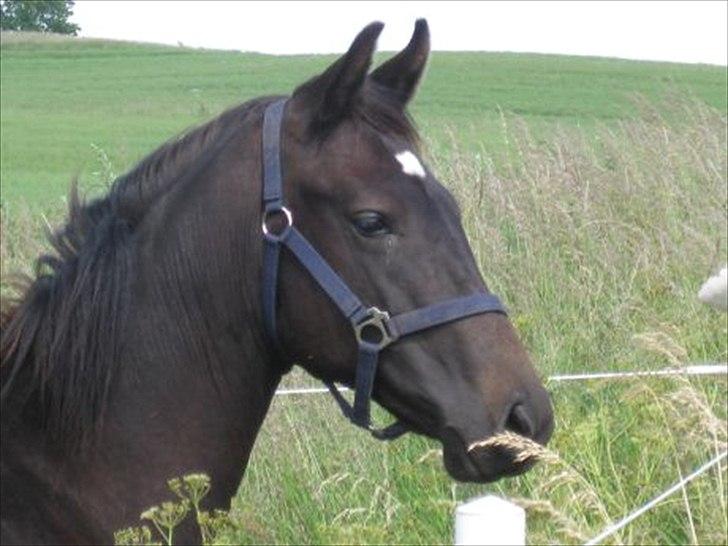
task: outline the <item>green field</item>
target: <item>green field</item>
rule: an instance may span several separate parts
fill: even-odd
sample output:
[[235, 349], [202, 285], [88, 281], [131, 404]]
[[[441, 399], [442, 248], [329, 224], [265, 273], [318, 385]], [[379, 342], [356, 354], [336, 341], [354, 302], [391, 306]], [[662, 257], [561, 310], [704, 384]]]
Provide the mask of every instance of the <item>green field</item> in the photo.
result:
[[[99, 153], [105, 153], [119, 174], [164, 141], [187, 128], [207, 120], [229, 106], [263, 94], [289, 94], [295, 86], [328, 66], [334, 56], [273, 56], [88, 40], [29, 40], [24, 36], [3, 37], [1, 62], [2, 154], [1, 174], [4, 200], [23, 198], [34, 204], [65, 196], [70, 178], [78, 174], [84, 184], [97, 178]], [[717, 67], [635, 62], [605, 59], [499, 53], [435, 53], [412, 111], [424, 136], [432, 143], [434, 152], [453, 130], [464, 145], [500, 149], [502, 142], [499, 130], [501, 112], [516, 114], [542, 130], [554, 123], [592, 127], [596, 122], [620, 119], [635, 114], [634, 96], [640, 94], [653, 100], [668, 91], [691, 93], [722, 111], [726, 108], [725, 70]]]
[[[508, 303], [514, 321], [543, 375], [581, 371], [658, 369], [695, 362], [725, 362], [728, 356], [726, 316], [699, 303], [694, 296], [703, 279], [727, 260], [726, 209], [726, 68], [509, 53], [435, 53], [412, 111], [426, 142], [430, 164], [461, 202], [466, 230], [487, 282]], [[726, 448], [726, 377], [564, 384], [550, 383], [558, 425], [550, 447], [559, 455], [525, 476], [488, 486], [458, 485], [445, 475], [436, 443], [415, 437], [381, 445], [347, 424], [328, 397], [289, 397], [273, 403], [231, 513], [233, 525], [218, 538], [235, 543], [451, 543], [453, 510], [458, 501], [487, 492], [506, 494], [528, 508], [529, 543], [581, 543]], [[69, 181], [78, 174], [83, 188], [96, 193], [164, 140], [236, 103], [264, 94], [283, 94], [327, 65], [333, 56], [271, 56], [99, 41], [47, 39], [30, 35], [3, 35], [0, 68], [3, 291], [9, 271], [26, 270], [42, 246], [43, 223], [59, 224]], [[723, 464], [627, 527], [607, 543], [727, 543], [728, 474]], [[298, 370], [285, 379], [286, 386], [314, 384]]]

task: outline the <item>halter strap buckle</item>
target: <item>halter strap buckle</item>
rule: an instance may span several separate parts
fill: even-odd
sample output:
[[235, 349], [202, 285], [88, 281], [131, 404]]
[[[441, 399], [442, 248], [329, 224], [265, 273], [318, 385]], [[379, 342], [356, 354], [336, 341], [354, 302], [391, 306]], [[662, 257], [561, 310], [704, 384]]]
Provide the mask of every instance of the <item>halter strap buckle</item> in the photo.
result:
[[370, 307], [367, 311], [367, 316], [359, 322], [353, 325], [357, 342], [359, 345], [366, 344], [373, 346], [380, 350], [392, 343], [396, 340], [389, 327], [390, 317], [389, 313], [381, 310], [376, 307]]

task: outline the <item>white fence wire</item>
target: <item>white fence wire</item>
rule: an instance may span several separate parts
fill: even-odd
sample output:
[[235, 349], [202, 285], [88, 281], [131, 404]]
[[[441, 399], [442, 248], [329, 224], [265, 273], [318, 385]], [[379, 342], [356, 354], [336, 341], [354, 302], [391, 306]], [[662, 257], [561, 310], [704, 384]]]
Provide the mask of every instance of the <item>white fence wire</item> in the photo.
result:
[[[710, 364], [699, 364], [686, 366], [682, 368], [672, 368], [660, 370], [644, 371], [604, 372], [554, 375], [545, 378], [547, 382], [561, 382], [606, 379], [625, 379], [639, 377], [691, 376], [710, 375], [728, 375], [728, 363], [714, 363]], [[277, 390], [274, 395], [281, 396], [314, 394], [329, 393], [328, 389], [321, 387], [312, 387], [310, 388], [290, 388]], [[341, 392], [351, 391], [348, 387], [338, 386], [337, 389]]]
[[680, 490], [688, 483], [717, 465], [728, 456], [728, 452], [725, 451], [704, 464], [689, 475], [674, 484], [668, 489], [618, 521], [608, 527], [599, 534], [585, 543], [585, 546], [590, 546], [599, 544], [605, 539], [612, 535], [627, 525], [640, 516], [656, 506], [668, 497]]

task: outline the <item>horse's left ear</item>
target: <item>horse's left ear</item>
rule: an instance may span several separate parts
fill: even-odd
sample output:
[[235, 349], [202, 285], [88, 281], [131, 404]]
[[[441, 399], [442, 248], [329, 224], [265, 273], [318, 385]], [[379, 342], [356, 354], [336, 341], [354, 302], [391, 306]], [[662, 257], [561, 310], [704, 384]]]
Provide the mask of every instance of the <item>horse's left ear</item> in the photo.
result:
[[373, 71], [370, 75], [370, 79], [390, 90], [403, 109], [414, 94], [428, 60], [430, 49], [430, 38], [428, 25], [426, 19], [418, 19], [409, 44], [399, 53]]
[[378, 21], [366, 26], [357, 36], [346, 54], [340, 58], [323, 73], [297, 88], [292, 95], [292, 106], [295, 111], [302, 113], [310, 129], [315, 132], [335, 126], [347, 113], [356, 99], [366, 79], [378, 37], [384, 25]]

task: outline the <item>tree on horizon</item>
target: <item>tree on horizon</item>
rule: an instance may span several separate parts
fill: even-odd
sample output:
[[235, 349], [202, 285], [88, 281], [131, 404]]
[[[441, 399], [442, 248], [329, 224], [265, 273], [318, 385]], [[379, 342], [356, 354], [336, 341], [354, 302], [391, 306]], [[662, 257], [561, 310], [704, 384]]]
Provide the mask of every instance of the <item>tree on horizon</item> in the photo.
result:
[[70, 22], [69, 19], [73, 14], [74, 1], [70, 0], [0, 0], [0, 21], [2, 30], [50, 32], [63, 34], [76, 35], [80, 28], [77, 24]]

